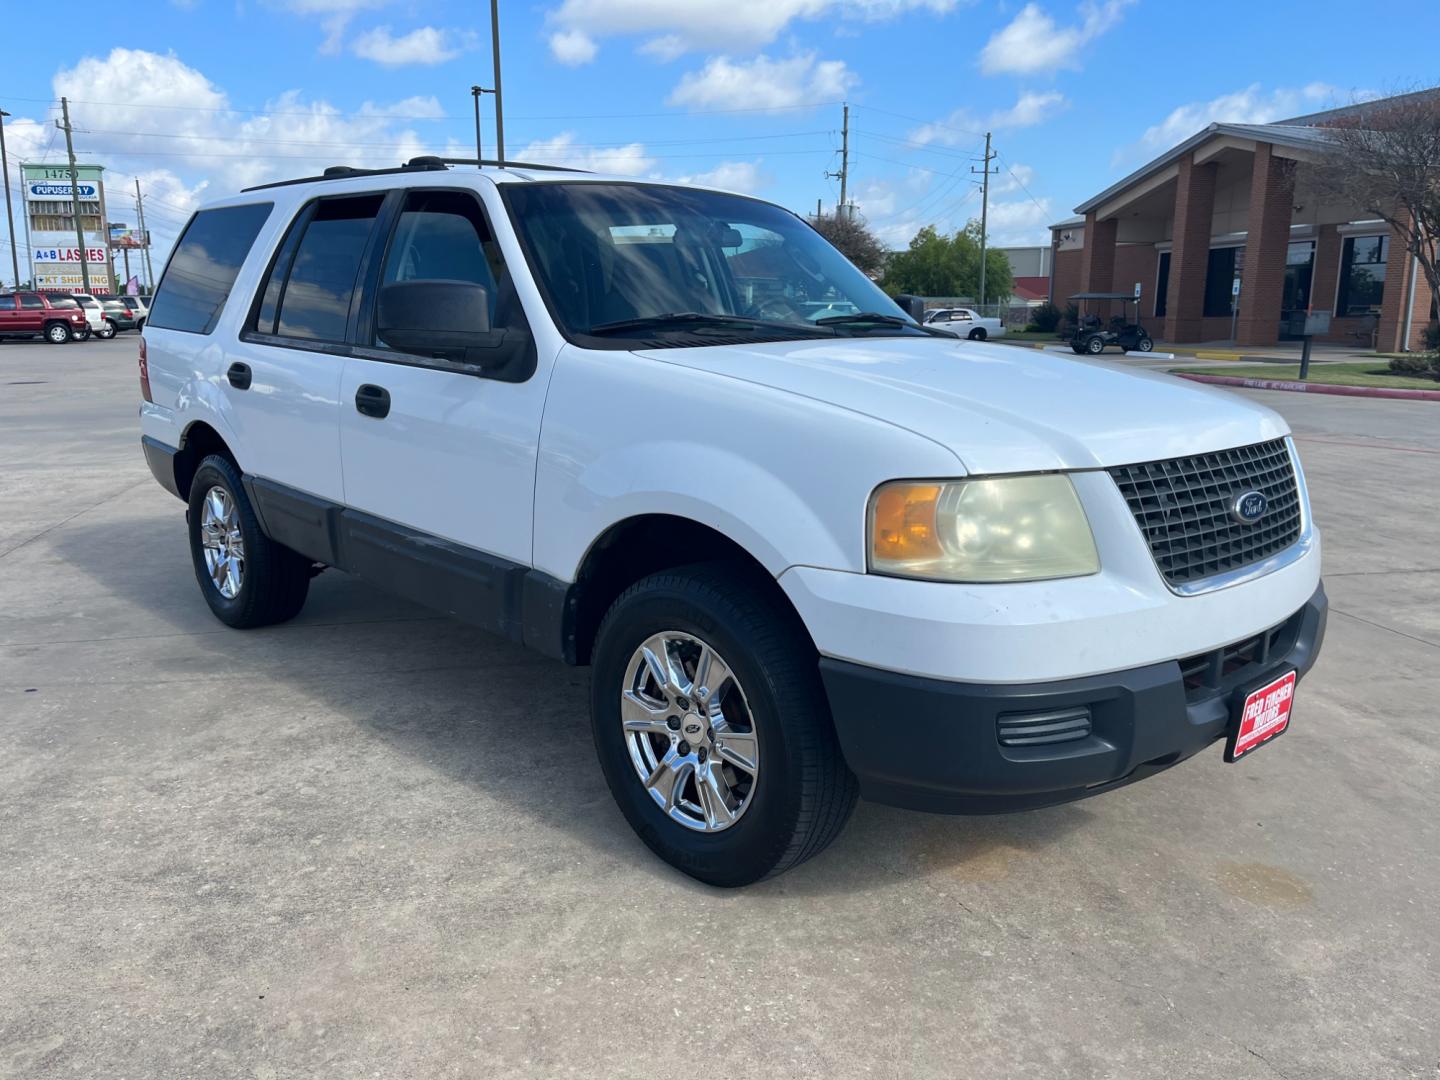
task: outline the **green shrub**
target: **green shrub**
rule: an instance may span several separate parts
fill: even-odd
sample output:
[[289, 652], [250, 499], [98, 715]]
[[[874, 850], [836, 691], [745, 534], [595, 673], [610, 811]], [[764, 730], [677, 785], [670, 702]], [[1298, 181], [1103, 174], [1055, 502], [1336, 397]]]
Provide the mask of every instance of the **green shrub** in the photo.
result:
[[1436, 370], [1434, 364], [1435, 358], [1424, 354], [1413, 354], [1393, 357], [1389, 359], [1388, 364], [1391, 373], [1406, 375], [1429, 375]]
[[1440, 322], [1432, 322], [1423, 330], [1422, 340], [1426, 350], [1433, 353], [1440, 353]]
[[1047, 332], [1056, 330], [1060, 322], [1061, 311], [1052, 303], [1047, 302], [1034, 309], [1031, 315], [1031, 322], [1036, 331]]

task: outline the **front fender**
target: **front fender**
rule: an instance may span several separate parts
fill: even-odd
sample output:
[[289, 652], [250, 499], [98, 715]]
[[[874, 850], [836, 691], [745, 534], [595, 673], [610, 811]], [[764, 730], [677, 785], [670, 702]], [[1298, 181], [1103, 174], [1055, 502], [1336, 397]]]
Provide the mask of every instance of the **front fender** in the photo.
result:
[[594, 352], [567, 346], [558, 358], [546, 406], [536, 478], [533, 564], [561, 580], [572, 581], [591, 544], [614, 524], [638, 515], [665, 514], [697, 521], [736, 541], [776, 576], [795, 564], [856, 571], [865, 569], [865, 513], [871, 491], [883, 481], [906, 477], [964, 475], [958, 457], [940, 444], [880, 420], [801, 395], [628, 352]]

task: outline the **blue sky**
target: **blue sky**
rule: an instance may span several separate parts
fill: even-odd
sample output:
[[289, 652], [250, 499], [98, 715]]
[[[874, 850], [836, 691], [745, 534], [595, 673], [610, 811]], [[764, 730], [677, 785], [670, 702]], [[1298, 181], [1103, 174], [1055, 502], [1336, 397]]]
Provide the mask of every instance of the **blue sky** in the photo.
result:
[[[994, 243], [1044, 242], [1046, 227], [1092, 193], [1215, 119], [1261, 122], [1344, 103], [1357, 93], [1398, 90], [1435, 78], [1432, 47], [1403, 51], [1404, 43], [1440, 40], [1440, 6], [1432, 0], [1386, 3], [1384, 25], [1405, 33], [1375, 32], [1355, 3], [1184, 3], [1173, 0], [1017, 3], [908, 0], [501, 0], [509, 155], [668, 178], [693, 178], [755, 193], [801, 211], [836, 201], [842, 100], [851, 102], [851, 198], [886, 241], [899, 247], [924, 223], [954, 229], [979, 212], [979, 196], [968, 171], [989, 128], [1000, 154], [990, 210]], [[150, 198], [147, 216], [163, 249], [194, 205], [249, 183], [310, 172], [333, 162], [384, 166], [421, 152], [473, 153], [470, 84], [491, 85], [488, 6], [481, 0], [158, 0], [124, 17], [101, 19], [102, 33], [57, 34], [51, 9], [18, 3], [9, 9], [7, 48], [0, 78], [11, 160], [62, 160], [63, 140], [51, 125], [61, 93], [70, 96], [80, 158], [108, 165], [111, 220], [134, 221], [129, 201], [115, 194], [139, 175]], [[493, 150], [493, 125], [487, 101], [484, 138]]]

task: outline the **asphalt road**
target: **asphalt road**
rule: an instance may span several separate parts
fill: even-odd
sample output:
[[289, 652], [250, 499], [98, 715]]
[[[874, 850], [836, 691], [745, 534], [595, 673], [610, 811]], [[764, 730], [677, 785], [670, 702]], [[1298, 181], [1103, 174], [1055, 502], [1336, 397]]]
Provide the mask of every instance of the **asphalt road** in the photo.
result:
[[1440, 761], [1440, 404], [1254, 393], [1286, 415], [1298, 433], [1323, 539], [1333, 614], [1321, 663], [1299, 690], [1292, 731], [1241, 765], [1223, 765], [1219, 748], [1147, 782], [1069, 807], [995, 818], [938, 818], [861, 804], [839, 843], [798, 870], [746, 891], [716, 892], [668, 870], [643, 848], [614, 808], [595, 761], [585, 714], [586, 676], [327, 572], [293, 624], [242, 634], [210, 617], [190, 573], [180, 504], [151, 481], [138, 448], [134, 335], [82, 345], [0, 344], [0, 1077], [825, 1077], [1434, 1078], [1440, 1068], [1440, 821], [1435, 801]]

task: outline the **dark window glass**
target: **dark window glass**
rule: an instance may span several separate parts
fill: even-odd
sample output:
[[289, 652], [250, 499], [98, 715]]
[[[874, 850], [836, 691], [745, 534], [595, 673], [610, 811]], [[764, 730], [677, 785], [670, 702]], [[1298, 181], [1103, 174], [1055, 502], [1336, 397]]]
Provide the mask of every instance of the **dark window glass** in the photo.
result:
[[388, 248], [381, 280], [381, 285], [414, 280], [457, 280], [483, 285], [489, 293], [492, 324], [503, 327], [510, 312], [497, 311], [501, 293], [507, 285], [503, 258], [474, 197], [464, 192], [418, 192], [410, 195], [398, 220]]
[[281, 336], [326, 341], [343, 341], [360, 263], [383, 198], [382, 194], [322, 200], [300, 241], [281, 299], [276, 332]]
[[1168, 283], [1171, 263], [1171, 253], [1167, 251], [1159, 253], [1157, 281], [1154, 312], [1156, 319], [1165, 316], [1167, 309]]
[[1204, 299], [1203, 313], [1206, 317], [1231, 315], [1232, 285], [1237, 269], [1236, 262], [1237, 248], [1210, 249], [1208, 260]]
[[[23, 309], [42, 309], [46, 306], [44, 300], [37, 294], [20, 294], [20, 307]], [[69, 304], [77, 306], [73, 300]], [[56, 306], [59, 306], [57, 301]]]
[[50, 307], [58, 309], [78, 309], [82, 306], [76, 299], [70, 296], [50, 297]]
[[237, 275], [260, 229], [270, 214], [273, 204], [261, 203], [202, 211], [196, 214], [181, 237], [162, 278], [148, 325], [203, 334], [212, 333], [218, 321]]
[[1383, 299], [1388, 249], [1388, 236], [1347, 237], [1343, 244], [1336, 312], [1338, 316], [1361, 316], [1379, 313]]

